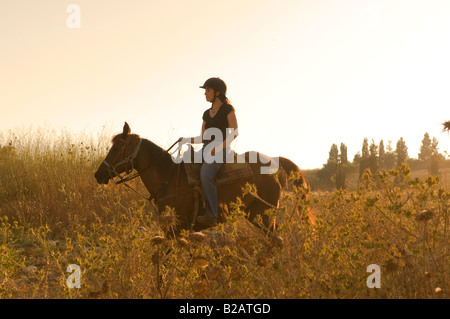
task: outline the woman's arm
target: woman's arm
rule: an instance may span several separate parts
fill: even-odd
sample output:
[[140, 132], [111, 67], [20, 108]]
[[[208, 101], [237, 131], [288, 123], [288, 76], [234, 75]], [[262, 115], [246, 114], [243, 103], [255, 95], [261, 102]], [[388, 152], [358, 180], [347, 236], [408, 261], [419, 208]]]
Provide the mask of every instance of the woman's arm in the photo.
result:
[[239, 129], [238, 128], [237, 117], [236, 119], [235, 111], [231, 111], [227, 116], [228, 124], [229, 124], [229, 128], [231, 128], [235, 130]]
[[[238, 135], [238, 126], [237, 119], [235, 113], [235, 111], [231, 111], [227, 116], [228, 123], [229, 129], [232, 129], [232, 132], [226, 136], [221, 146], [220, 145], [220, 150], [226, 149], [226, 147], [230, 145]], [[211, 154], [213, 155], [215, 154], [215, 150], [213, 147]]]

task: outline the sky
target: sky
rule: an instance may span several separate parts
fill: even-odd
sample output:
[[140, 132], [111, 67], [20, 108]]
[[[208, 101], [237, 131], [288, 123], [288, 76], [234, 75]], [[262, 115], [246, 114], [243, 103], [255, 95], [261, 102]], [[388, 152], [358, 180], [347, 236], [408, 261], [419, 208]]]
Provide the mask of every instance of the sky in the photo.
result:
[[[210, 107], [200, 86], [210, 77], [221, 77], [227, 84], [229, 98], [235, 108], [240, 134], [235, 144], [237, 152], [256, 150], [271, 156], [283, 156], [291, 159], [302, 169], [320, 168], [326, 161], [332, 144], [346, 144], [350, 160], [361, 148], [363, 139], [396, 143], [403, 136], [411, 157], [416, 157], [425, 132], [439, 139], [440, 151], [449, 150], [450, 136], [442, 131], [442, 122], [450, 119], [450, 115], [445, 111], [450, 103], [450, 1], [444, 0], [181, 0], [70, 0], [1, 0], [0, 8], [0, 131], [5, 132], [22, 126], [65, 128], [75, 132], [85, 131], [98, 132], [105, 124], [118, 133], [126, 120], [133, 131], [167, 149], [180, 136], [196, 136], [200, 133], [203, 112]], [[79, 27], [73, 24], [77, 12], [68, 9], [73, 3], [79, 7]]]

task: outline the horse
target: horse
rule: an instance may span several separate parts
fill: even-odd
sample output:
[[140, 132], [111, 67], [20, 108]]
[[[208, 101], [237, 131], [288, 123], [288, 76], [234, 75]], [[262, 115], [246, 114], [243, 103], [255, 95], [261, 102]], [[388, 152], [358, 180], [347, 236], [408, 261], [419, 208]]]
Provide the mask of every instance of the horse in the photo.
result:
[[[141, 179], [151, 196], [149, 200], [153, 200], [159, 212], [165, 211], [166, 206], [174, 209], [177, 219], [176, 227], [171, 231], [178, 235], [182, 229], [189, 229], [195, 222], [195, 191], [188, 183], [185, 167], [183, 163], [177, 163], [170, 153], [149, 140], [142, 138], [137, 134], [131, 134], [130, 126], [125, 122], [122, 133], [115, 135], [112, 139], [112, 146], [105, 158], [94, 175], [97, 183], [106, 185], [113, 178], [135, 170]], [[301, 171], [294, 163], [287, 159], [281, 158], [277, 174], [262, 174], [261, 169], [266, 166], [272, 158], [257, 152], [257, 161], [249, 161], [249, 158], [255, 158], [250, 151], [245, 154], [245, 159], [249, 164], [254, 177], [250, 180], [237, 180], [222, 186], [218, 186], [218, 194], [219, 210], [218, 223], [225, 221], [228, 205], [240, 197], [249, 221], [254, 221], [255, 217], [261, 215], [265, 229], [269, 229], [270, 223], [269, 217], [264, 212], [268, 209], [278, 208], [282, 192], [282, 185], [287, 186], [289, 174]], [[256, 186], [257, 196], [246, 193], [243, 197], [242, 189], [249, 182]], [[308, 186], [302, 174], [298, 185]], [[200, 225], [195, 224], [195, 230], [199, 231], [205, 228]]]

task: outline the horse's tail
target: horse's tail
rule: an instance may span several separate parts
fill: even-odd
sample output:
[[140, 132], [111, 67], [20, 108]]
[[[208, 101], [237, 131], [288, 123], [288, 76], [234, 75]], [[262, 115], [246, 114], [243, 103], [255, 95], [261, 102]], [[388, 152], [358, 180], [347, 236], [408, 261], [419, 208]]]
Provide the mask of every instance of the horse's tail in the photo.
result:
[[283, 188], [288, 188], [289, 184], [289, 178], [293, 175], [291, 174], [295, 174], [297, 178], [296, 177], [293, 181], [293, 185], [297, 186], [298, 187], [304, 187], [305, 189], [308, 187], [306, 179], [303, 175], [300, 169], [295, 163], [288, 159], [284, 157], [279, 157], [279, 166], [284, 170], [285, 176], [282, 176], [284, 177], [280, 179], [280, 184], [281, 184]]
[[[279, 157], [279, 165], [280, 171], [282, 176], [279, 176], [279, 181], [283, 189], [289, 189], [289, 179], [294, 175], [295, 177], [292, 182], [292, 184], [299, 188], [302, 187], [305, 189], [305, 193], [302, 195], [302, 199], [307, 200], [308, 196], [306, 192], [308, 185], [306, 179], [302, 173], [300, 169], [295, 163], [288, 159], [284, 157]], [[310, 208], [308, 208], [308, 217], [311, 223], [315, 225], [315, 217]]]

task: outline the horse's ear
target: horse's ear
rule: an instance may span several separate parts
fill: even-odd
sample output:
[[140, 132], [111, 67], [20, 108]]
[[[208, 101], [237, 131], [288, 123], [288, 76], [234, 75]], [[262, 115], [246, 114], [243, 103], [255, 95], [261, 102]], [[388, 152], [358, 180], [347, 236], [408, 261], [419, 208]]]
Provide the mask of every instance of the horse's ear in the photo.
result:
[[125, 122], [123, 129], [123, 135], [127, 135], [130, 134], [131, 130], [127, 122]]

